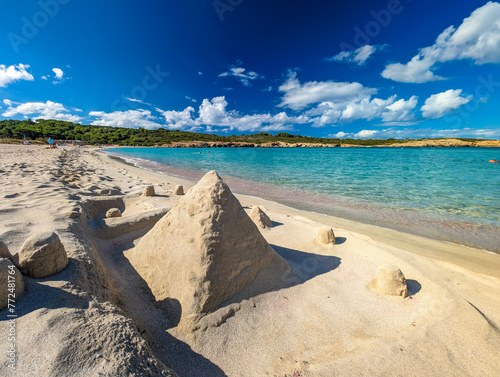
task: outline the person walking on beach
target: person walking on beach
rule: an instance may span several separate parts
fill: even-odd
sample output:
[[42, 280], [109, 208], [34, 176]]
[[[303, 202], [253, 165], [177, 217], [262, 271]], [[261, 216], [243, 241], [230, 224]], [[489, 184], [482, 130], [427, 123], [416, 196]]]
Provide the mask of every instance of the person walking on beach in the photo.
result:
[[29, 140], [26, 139], [26, 135], [23, 135], [23, 138], [22, 145], [29, 145], [31, 144]]
[[50, 136], [48, 140], [49, 148], [49, 149], [53, 149], [54, 145], [53, 147], [53, 140]]

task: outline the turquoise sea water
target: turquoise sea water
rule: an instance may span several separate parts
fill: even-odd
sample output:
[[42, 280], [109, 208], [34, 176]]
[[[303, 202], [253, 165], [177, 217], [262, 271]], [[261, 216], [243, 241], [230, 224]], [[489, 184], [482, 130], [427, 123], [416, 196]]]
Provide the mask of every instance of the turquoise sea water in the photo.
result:
[[295, 207], [338, 216], [496, 251], [500, 251], [500, 164], [487, 163], [491, 159], [500, 160], [500, 149], [489, 148], [257, 148], [173, 149], [169, 148], [115, 148], [107, 152], [132, 159], [139, 166], [195, 180], [204, 172], [215, 169], [229, 182], [235, 192], [263, 197]]

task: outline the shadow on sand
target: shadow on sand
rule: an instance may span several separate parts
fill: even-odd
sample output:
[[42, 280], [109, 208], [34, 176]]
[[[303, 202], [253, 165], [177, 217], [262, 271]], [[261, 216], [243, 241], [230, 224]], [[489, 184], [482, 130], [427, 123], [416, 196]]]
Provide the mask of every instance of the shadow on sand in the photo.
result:
[[339, 245], [345, 243], [347, 239], [344, 237], [335, 237], [335, 245]]
[[[71, 275], [77, 267], [80, 262], [72, 258], [68, 258], [68, 264], [63, 271], [46, 278], [36, 279], [27, 276], [23, 276], [24, 288], [22, 295], [16, 297], [15, 312], [17, 317], [20, 318], [40, 309], [45, 310], [66, 308], [81, 309], [86, 309], [88, 306], [88, 300], [81, 296], [70, 292], [62, 287], [69, 280]], [[1, 320], [6, 318], [7, 310], [3, 310], [0, 319]]]
[[[22, 318], [22, 317], [38, 310], [43, 310], [39, 313], [53, 309], [71, 308], [74, 309], [86, 309], [88, 306], [88, 301], [63, 289], [44, 284], [25, 277], [25, 289], [23, 295], [18, 298], [17, 297], [15, 311], [17, 318]], [[5, 310], [0, 318], [0, 320], [6, 320], [8, 312]]]
[[410, 279], [408, 279], [406, 280], [407, 284], [408, 294], [410, 296], [417, 294], [421, 289], [421, 285], [418, 281]]
[[289, 263], [292, 268], [292, 273], [288, 279], [288, 287], [300, 284], [315, 277], [329, 272], [337, 268], [341, 262], [340, 258], [333, 256], [328, 256], [304, 252], [275, 245], [271, 245], [274, 250]]

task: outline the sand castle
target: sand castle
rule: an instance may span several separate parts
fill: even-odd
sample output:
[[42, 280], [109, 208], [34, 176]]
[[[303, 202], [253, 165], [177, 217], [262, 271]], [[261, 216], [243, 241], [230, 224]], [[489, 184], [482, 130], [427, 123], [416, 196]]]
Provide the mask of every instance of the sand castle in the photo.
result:
[[330, 245], [335, 244], [336, 240], [333, 229], [330, 227], [321, 227], [317, 229], [317, 235], [315, 241], [317, 243], [321, 245]]
[[239, 202], [214, 170], [207, 174], [179, 200], [169, 213], [158, 222], [149, 233], [144, 236], [136, 247], [126, 255], [132, 265], [146, 282], [157, 301], [177, 299], [182, 309], [180, 327], [193, 328], [201, 317], [217, 309], [226, 301], [245, 289], [252, 290], [251, 284], [258, 278], [266, 278], [264, 270], [272, 270], [272, 274], [278, 280], [290, 269], [289, 264], [274, 251], [260, 233]]
[[149, 185], [145, 187], [143, 192], [143, 196], [154, 196], [155, 194], [155, 189], [153, 185]]
[[375, 277], [371, 282], [369, 286], [370, 289], [380, 295], [385, 295], [402, 296], [404, 299], [408, 294], [407, 284], [405, 277], [399, 268], [394, 265], [386, 264], [381, 266], [380, 266]]
[[184, 195], [184, 189], [182, 185], [178, 185], [174, 188], [173, 195]]
[[256, 206], [251, 210], [249, 215], [253, 222], [260, 228], [265, 229], [263, 228], [268, 228], [272, 226], [272, 222], [268, 215], [258, 206]]
[[106, 213], [106, 218], [122, 217], [122, 213], [121, 213], [120, 209], [116, 208], [110, 208]]

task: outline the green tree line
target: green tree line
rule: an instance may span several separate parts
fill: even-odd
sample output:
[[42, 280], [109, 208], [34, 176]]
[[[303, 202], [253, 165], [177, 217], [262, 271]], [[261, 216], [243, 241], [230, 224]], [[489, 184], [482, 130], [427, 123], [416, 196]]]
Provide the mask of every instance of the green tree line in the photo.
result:
[[275, 135], [265, 132], [246, 135], [236, 135], [224, 136], [213, 134], [199, 133], [176, 130], [171, 130], [162, 128], [151, 130], [140, 128], [135, 129], [131, 128], [111, 127], [75, 124], [75, 123], [56, 120], [40, 120], [35, 121], [29, 120], [6, 120], [0, 121], [0, 138], [11, 139], [21, 139], [26, 138], [35, 141], [45, 141], [50, 137], [56, 140], [79, 140], [85, 143], [94, 144], [110, 144], [124, 146], [151, 146], [169, 144], [173, 142], [205, 141], [244, 142], [259, 144], [270, 142], [282, 141], [292, 143], [348, 144], [369, 146], [374, 145], [388, 145], [408, 141], [391, 139], [384, 140], [376, 139], [343, 139], [319, 138], [297, 135], [281, 132]]
[[150, 146], [166, 144], [178, 141], [190, 141], [194, 140], [215, 141], [224, 141], [227, 139], [221, 136], [164, 129], [150, 130], [142, 128], [135, 129], [129, 128], [109, 127], [75, 124], [75, 123], [56, 120], [39, 120], [35, 122], [31, 120], [5, 120], [0, 122], [0, 138], [4, 138], [21, 139], [25, 137], [32, 140], [46, 140], [50, 137], [56, 140], [78, 140], [86, 143], [95, 144], [114, 144], [126, 146], [138, 145], [143, 146]]

